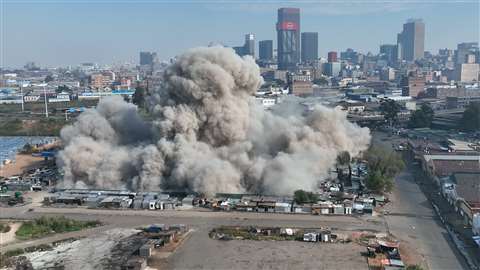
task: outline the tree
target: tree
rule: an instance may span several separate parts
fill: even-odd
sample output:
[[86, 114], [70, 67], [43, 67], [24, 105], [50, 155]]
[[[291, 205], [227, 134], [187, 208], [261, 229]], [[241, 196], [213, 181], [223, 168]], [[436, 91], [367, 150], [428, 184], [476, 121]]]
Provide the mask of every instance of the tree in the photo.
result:
[[372, 171], [374, 172], [368, 174], [366, 178], [366, 184], [367, 188], [373, 191], [379, 192], [385, 189], [386, 189], [386, 181], [388, 181], [387, 179], [383, 178], [383, 177], [379, 171]]
[[379, 193], [388, 192], [393, 188], [393, 180], [396, 175], [404, 169], [405, 165], [399, 154], [389, 149], [381, 147], [376, 147], [372, 147], [366, 152], [365, 157], [367, 161], [368, 173], [366, 180], [366, 186], [371, 190]]
[[324, 77], [320, 77], [320, 78], [313, 80], [313, 83], [319, 85], [326, 85], [328, 84], [328, 80]]
[[343, 166], [348, 166], [349, 171], [347, 185], [351, 186], [352, 184], [352, 174], [351, 161], [351, 157], [348, 151], [343, 151], [338, 155], [336, 160], [337, 162], [337, 175], [339, 172], [338, 165]]
[[61, 85], [57, 87], [56, 92], [57, 93], [65, 92], [69, 92], [71, 91], [70, 88], [65, 85]]
[[21, 151], [21, 153], [26, 154], [30, 154], [36, 151], [36, 148], [32, 145], [28, 143], [26, 143], [23, 147]]
[[140, 86], [136, 88], [135, 92], [132, 97], [132, 102], [139, 107], [143, 108], [145, 104], [145, 95], [146, 89], [143, 87]]
[[284, 81], [280, 79], [275, 79], [273, 83], [275, 84], [273, 85], [281, 86], [282, 86], [282, 87], [286, 85], [285, 81]]
[[459, 123], [459, 126], [460, 130], [468, 132], [479, 131], [480, 131], [480, 102], [473, 102], [468, 105], [468, 106], [464, 112], [461, 119]]
[[380, 105], [380, 110], [384, 116], [386, 121], [388, 121], [390, 125], [395, 124], [398, 119], [398, 114], [400, 111], [401, 107], [398, 103], [393, 100], [387, 99], [389, 100], [383, 100]]
[[53, 81], [54, 79], [51, 75], [47, 75], [44, 80], [46, 83]]
[[423, 268], [421, 266], [417, 265], [410, 265], [408, 266], [407, 266], [406, 270], [423, 270]]
[[318, 200], [318, 195], [311, 192], [309, 192], [302, 190], [296, 190], [294, 193], [294, 200], [297, 204], [312, 203], [317, 202]]
[[432, 122], [434, 118], [434, 112], [432, 108], [427, 104], [423, 104], [420, 109], [413, 112], [410, 118], [408, 123], [409, 127], [414, 128], [426, 127], [430, 127]]

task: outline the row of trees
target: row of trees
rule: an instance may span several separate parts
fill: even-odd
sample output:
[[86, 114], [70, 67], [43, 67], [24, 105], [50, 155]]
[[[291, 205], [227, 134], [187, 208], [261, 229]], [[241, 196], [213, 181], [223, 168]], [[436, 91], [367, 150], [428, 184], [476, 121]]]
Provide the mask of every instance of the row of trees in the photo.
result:
[[[414, 111], [411, 115], [409, 120], [408, 125], [411, 128], [430, 127], [432, 122], [434, 118], [434, 112], [432, 108], [427, 104], [423, 104], [419, 110]], [[401, 110], [401, 105], [393, 100], [384, 100], [380, 105], [380, 110], [384, 116], [385, 120], [388, 122], [390, 126], [395, 126], [398, 122], [398, 115]]]
[[[458, 124], [457, 128], [462, 131], [471, 132], [480, 131], [480, 102], [473, 102], [468, 105], [461, 118]], [[434, 111], [429, 104], [426, 103], [421, 105], [420, 109], [414, 111], [411, 115], [408, 122], [408, 128], [416, 128], [431, 127], [432, 123], [434, 119]], [[386, 121], [392, 126], [398, 124], [398, 115], [402, 107], [396, 102], [392, 100], [384, 100], [380, 106], [380, 110], [384, 116]]]

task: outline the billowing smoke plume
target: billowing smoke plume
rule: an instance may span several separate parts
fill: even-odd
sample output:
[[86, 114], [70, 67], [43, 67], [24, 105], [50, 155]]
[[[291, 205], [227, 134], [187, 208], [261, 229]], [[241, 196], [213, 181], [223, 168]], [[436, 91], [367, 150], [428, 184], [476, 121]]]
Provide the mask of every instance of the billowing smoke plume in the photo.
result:
[[265, 111], [257, 104], [252, 96], [263, 82], [258, 67], [250, 56], [241, 58], [228, 48], [218, 47], [192, 49], [180, 56], [165, 72], [162, 86], [147, 97], [150, 121], [146, 123], [138, 114], [135, 106], [115, 97], [102, 99], [96, 108], [82, 113], [74, 124], [63, 129], [60, 135], [66, 147], [60, 153], [58, 160], [65, 173], [63, 185], [69, 187], [127, 188], [133, 190], [183, 189], [208, 194], [219, 192], [259, 192], [271, 194], [289, 194], [296, 189], [314, 190], [335, 164], [337, 154], [346, 150], [354, 157], [367, 148], [370, 140], [369, 131], [347, 121], [345, 112], [320, 106], [306, 114], [296, 113], [305, 111], [296, 99], [288, 99], [273, 111]]

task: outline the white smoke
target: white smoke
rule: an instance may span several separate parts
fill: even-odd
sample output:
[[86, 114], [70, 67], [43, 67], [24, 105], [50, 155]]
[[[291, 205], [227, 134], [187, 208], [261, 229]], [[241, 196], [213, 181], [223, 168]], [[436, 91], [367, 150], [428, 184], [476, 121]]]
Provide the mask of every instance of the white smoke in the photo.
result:
[[60, 135], [66, 147], [60, 153], [58, 162], [65, 172], [63, 186], [71, 187], [126, 188], [136, 190], [180, 189], [208, 194], [219, 192], [256, 192], [272, 194], [289, 194], [296, 189], [315, 190], [319, 183], [328, 176], [328, 172], [334, 165], [338, 154], [346, 150], [354, 157], [367, 148], [370, 140], [369, 130], [348, 122], [344, 111], [317, 106], [309, 114], [291, 113], [304, 111], [296, 99], [289, 99], [276, 109], [279, 113], [265, 111], [254, 100], [252, 96], [263, 82], [259, 69], [251, 57], [239, 57], [232, 49], [220, 47], [194, 48], [180, 56], [165, 72], [162, 86], [151, 93], [147, 98], [150, 117], [155, 119], [147, 124], [138, 114], [136, 107], [117, 97], [103, 98], [96, 108], [82, 113], [74, 124], [63, 129]]

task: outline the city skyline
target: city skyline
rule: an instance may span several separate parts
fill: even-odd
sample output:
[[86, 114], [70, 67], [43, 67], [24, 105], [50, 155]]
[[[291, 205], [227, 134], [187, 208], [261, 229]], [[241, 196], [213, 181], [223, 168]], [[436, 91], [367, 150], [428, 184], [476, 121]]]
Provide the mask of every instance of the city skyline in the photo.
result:
[[[94, 5], [78, 2], [68, 4], [61, 1], [46, 2], [28, 1], [13, 2], [2, 1], [3, 20], [1, 49], [2, 53], [1, 67], [20, 67], [30, 60], [44, 66], [55, 66], [74, 65], [84, 62], [95, 62], [101, 64], [119, 63], [128, 61], [138, 63], [138, 51], [156, 51], [160, 60], [167, 60], [182, 51], [193, 46], [205, 46], [213, 42], [231, 46], [242, 43], [247, 32], [255, 35], [255, 51], [258, 51], [258, 40], [273, 40], [276, 49], [277, 42], [275, 24], [277, 20], [277, 9], [281, 7], [300, 7], [301, 17], [301, 32], [318, 32], [319, 38], [318, 44], [320, 57], [325, 57], [328, 51], [342, 51], [349, 47], [364, 53], [378, 53], [380, 44], [396, 44], [396, 34], [402, 30], [402, 25], [410, 18], [421, 18], [425, 23], [425, 50], [435, 52], [441, 48], [455, 48], [457, 43], [478, 41], [478, 2], [414, 4], [402, 4], [392, 1], [381, 3], [367, 3], [356, 11], [351, 8], [346, 8], [345, 2], [324, 8], [329, 4], [293, 3], [275, 3], [241, 4], [234, 2], [219, 6], [211, 2], [183, 5], [181, 0], [177, 5], [171, 2], [142, 2], [136, 6], [123, 1], [116, 5], [111, 5], [106, 0]], [[382, 25], [375, 24], [375, 20], [382, 20]], [[456, 20], [443, 19], [448, 15]], [[191, 19], [185, 21], [185, 15], [189, 15]], [[346, 29], [350, 29], [348, 35], [344, 35]], [[219, 26], [218, 21], [224, 22]], [[164, 12], [168, 8], [170, 12]]]

